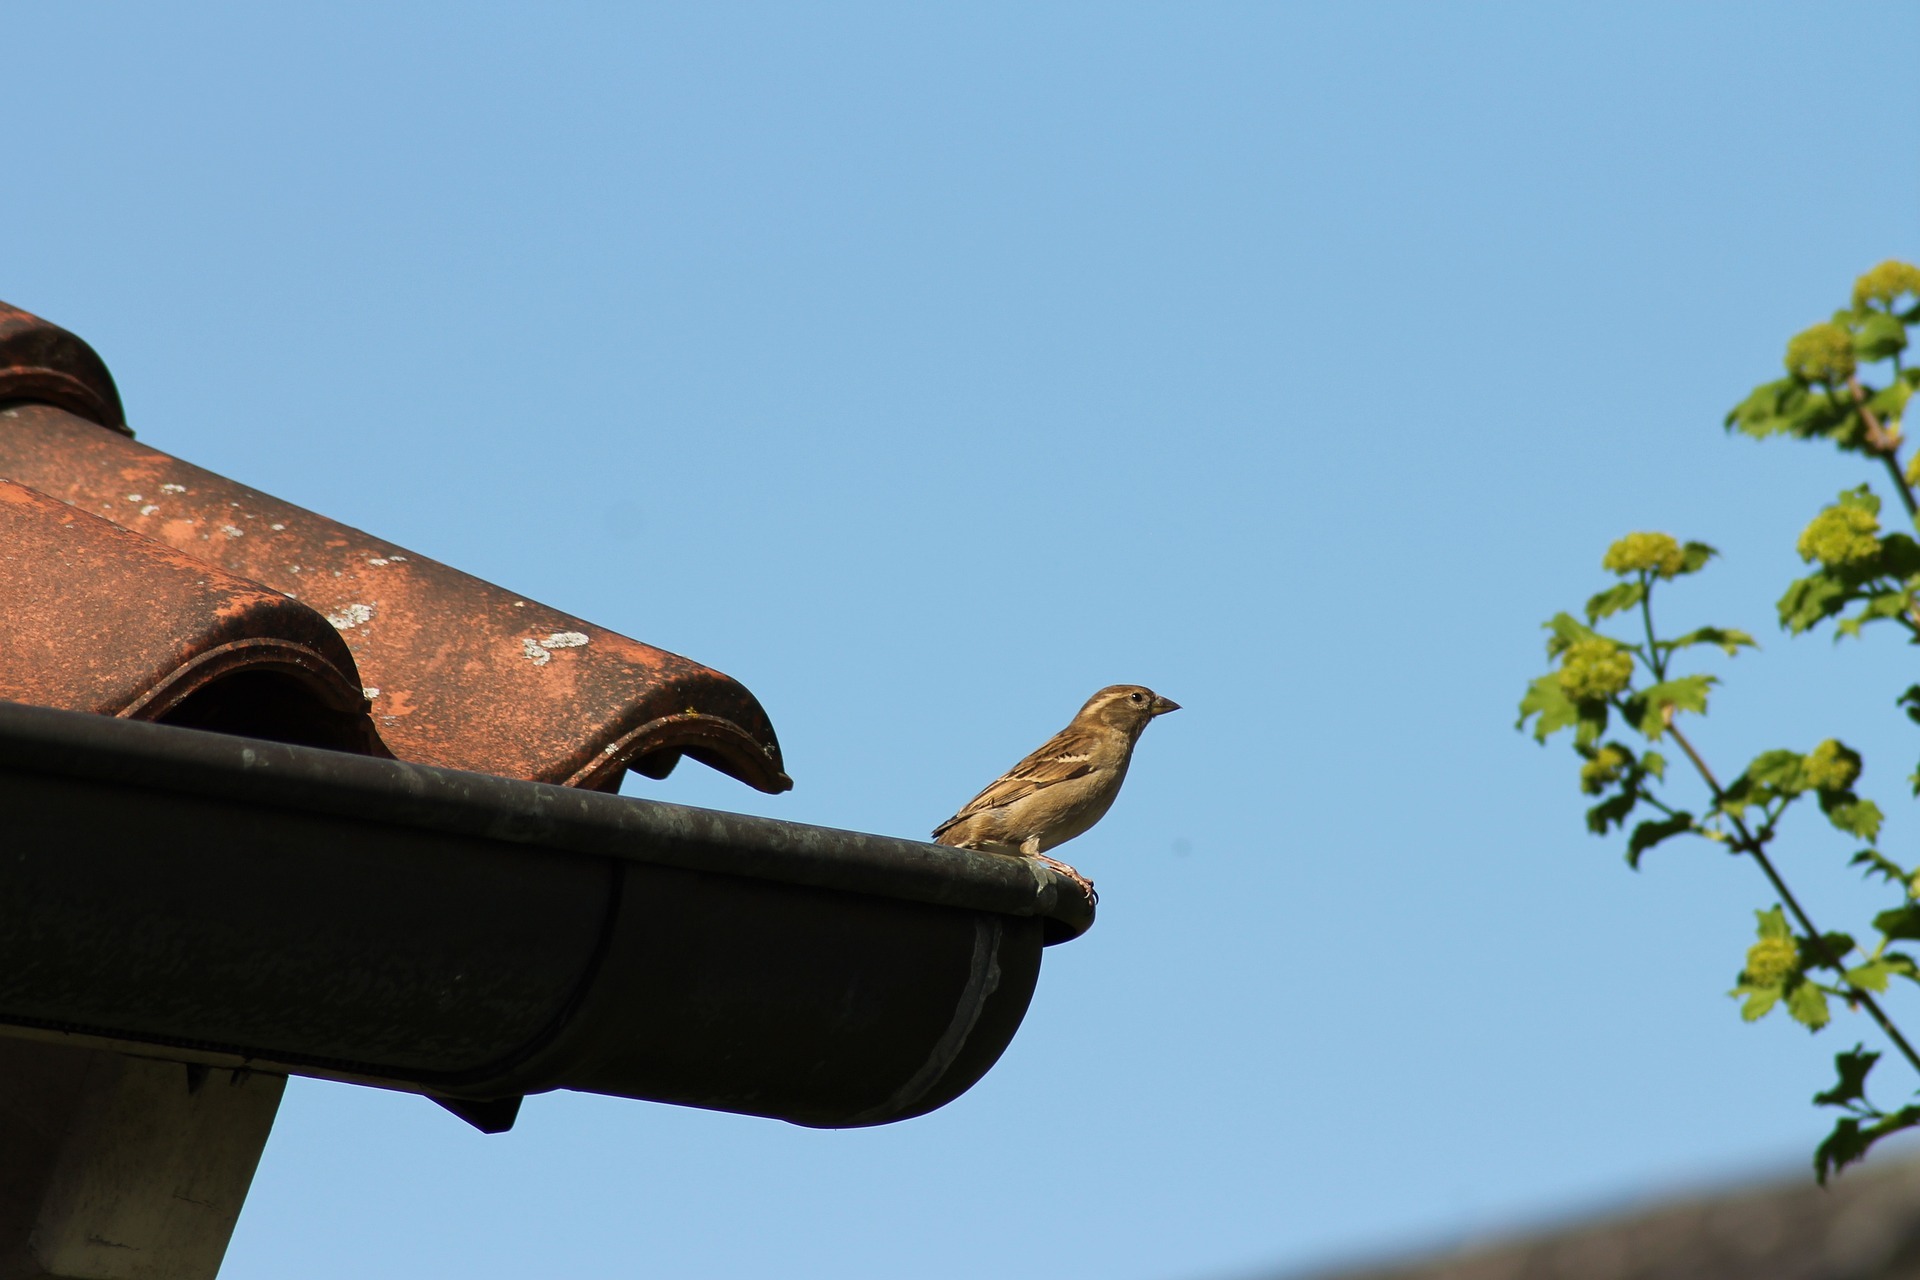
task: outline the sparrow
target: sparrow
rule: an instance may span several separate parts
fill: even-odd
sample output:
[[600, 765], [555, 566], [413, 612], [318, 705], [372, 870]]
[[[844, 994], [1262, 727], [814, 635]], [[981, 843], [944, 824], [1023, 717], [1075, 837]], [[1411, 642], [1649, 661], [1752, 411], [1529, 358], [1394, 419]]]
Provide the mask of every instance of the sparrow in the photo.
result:
[[1112, 685], [1095, 693], [1065, 728], [999, 778], [933, 831], [934, 842], [950, 846], [1033, 858], [1069, 877], [1093, 898], [1093, 884], [1074, 869], [1044, 853], [1090, 829], [1111, 807], [1125, 778], [1133, 750], [1147, 722], [1180, 706], [1140, 685]]

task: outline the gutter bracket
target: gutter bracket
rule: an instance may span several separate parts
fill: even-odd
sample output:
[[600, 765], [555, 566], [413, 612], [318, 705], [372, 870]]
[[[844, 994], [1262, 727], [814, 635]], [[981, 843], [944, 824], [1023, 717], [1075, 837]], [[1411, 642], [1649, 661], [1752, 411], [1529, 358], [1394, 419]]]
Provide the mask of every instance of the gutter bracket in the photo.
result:
[[431, 1100], [468, 1123], [484, 1134], [495, 1134], [509, 1131], [515, 1122], [525, 1095], [496, 1099], [476, 1100], [429, 1094]]

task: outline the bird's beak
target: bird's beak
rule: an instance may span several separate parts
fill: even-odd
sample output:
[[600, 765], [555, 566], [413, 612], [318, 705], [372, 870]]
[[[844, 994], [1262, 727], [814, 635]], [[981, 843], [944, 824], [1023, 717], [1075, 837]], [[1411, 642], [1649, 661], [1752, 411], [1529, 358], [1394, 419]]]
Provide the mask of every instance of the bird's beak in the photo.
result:
[[1182, 709], [1180, 705], [1166, 698], [1156, 695], [1151, 705], [1151, 715], [1157, 716]]

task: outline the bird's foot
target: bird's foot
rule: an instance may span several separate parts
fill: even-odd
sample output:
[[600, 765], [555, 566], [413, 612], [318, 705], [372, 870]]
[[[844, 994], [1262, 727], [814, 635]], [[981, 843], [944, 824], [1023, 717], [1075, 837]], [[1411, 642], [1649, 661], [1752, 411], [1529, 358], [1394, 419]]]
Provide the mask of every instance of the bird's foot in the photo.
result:
[[1042, 853], [1037, 860], [1075, 883], [1085, 894], [1091, 903], [1097, 906], [1099, 898], [1092, 881], [1084, 876], [1071, 866]]

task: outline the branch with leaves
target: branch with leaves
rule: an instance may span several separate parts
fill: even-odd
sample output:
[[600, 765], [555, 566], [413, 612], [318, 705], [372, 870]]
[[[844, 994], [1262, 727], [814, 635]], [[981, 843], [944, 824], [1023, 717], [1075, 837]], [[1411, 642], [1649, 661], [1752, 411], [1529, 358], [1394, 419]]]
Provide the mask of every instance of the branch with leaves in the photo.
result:
[[[1656, 626], [1655, 589], [1701, 571], [1717, 553], [1712, 547], [1642, 531], [1614, 542], [1601, 565], [1620, 580], [1586, 601], [1584, 623], [1563, 612], [1547, 622], [1547, 651], [1557, 668], [1534, 680], [1520, 704], [1520, 721], [1541, 743], [1568, 729], [1581, 762], [1580, 789], [1596, 799], [1585, 817], [1592, 834], [1626, 831], [1626, 861], [1637, 870], [1645, 853], [1673, 839], [1697, 837], [1755, 864], [1778, 901], [1757, 913], [1757, 934], [1731, 992], [1748, 1022], [1779, 1008], [1813, 1032], [1831, 1023], [1833, 1000], [1866, 1013], [1895, 1052], [1920, 1076], [1920, 1055], [1882, 1005], [1894, 978], [1920, 984], [1920, 964], [1894, 944], [1920, 938], [1920, 876], [1879, 849], [1883, 811], [1853, 790], [1863, 765], [1860, 755], [1833, 738], [1804, 751], [1762, 751], [1725, 784], [1680, 726], [1682, 715], [1706, 715], [1715, 676], [1676, 670], [1704, 646], [1734, 656], [1756, 644], [1743, 630], [1707, 626], [1664, 639]], [[1788, 376], [1757, 388], [1727, 416], [1726, 426], [1750, 436], [1819, 439], [1877, 462], [1911, 520], [1919, 520], [1920, 453], [1903, 466], [1901, 422], [1920, 373], [1903, 365], [1909, 329], [1920, 323], [1920, 267], [1887, 261], [1856, 281], [1851, 307], [1793, 337], [1784, 357]], [[1881, 530], [1881, 502], [1868, 483], [1843, 492], [1801, 531], [1796, 549], [1812, 571], [1790, 584], [1776, 606], [1782, 628], [1797, 635], [1832, 620], [1836, 638], [1859, 636], [1867, 625], [1889, 622], [1920, 644], [1920, 543], [1906, 533]], [[1871, 941], [1817, 928], [1770, 854], [1786, 812], [1810, 799], [1832, 827], [1861, 844], [1850, 863], [1899, 891], [1900, 903], [1875, 915]], [[1866, 1098], [1867, 1078], [1882, 1055], [1859, 1046], [1836, 1056], [1838, 1082], [1813, 1100], [1844, 1112], [1813, 1157], [1819, 1180], [1863, 1157], [1878, 1139], [1920, 1125], [1920, 1104], [1881, 1111]], [[1654, 748], [1671, 739], [1704, 789], [1704, 803], [1683, 809], [1667, 798], [1668, 760]], [[1920, 684], [1897, 700], [1920, 723]], [[1607, 736], [1617, 726], [1637, 742]]]

